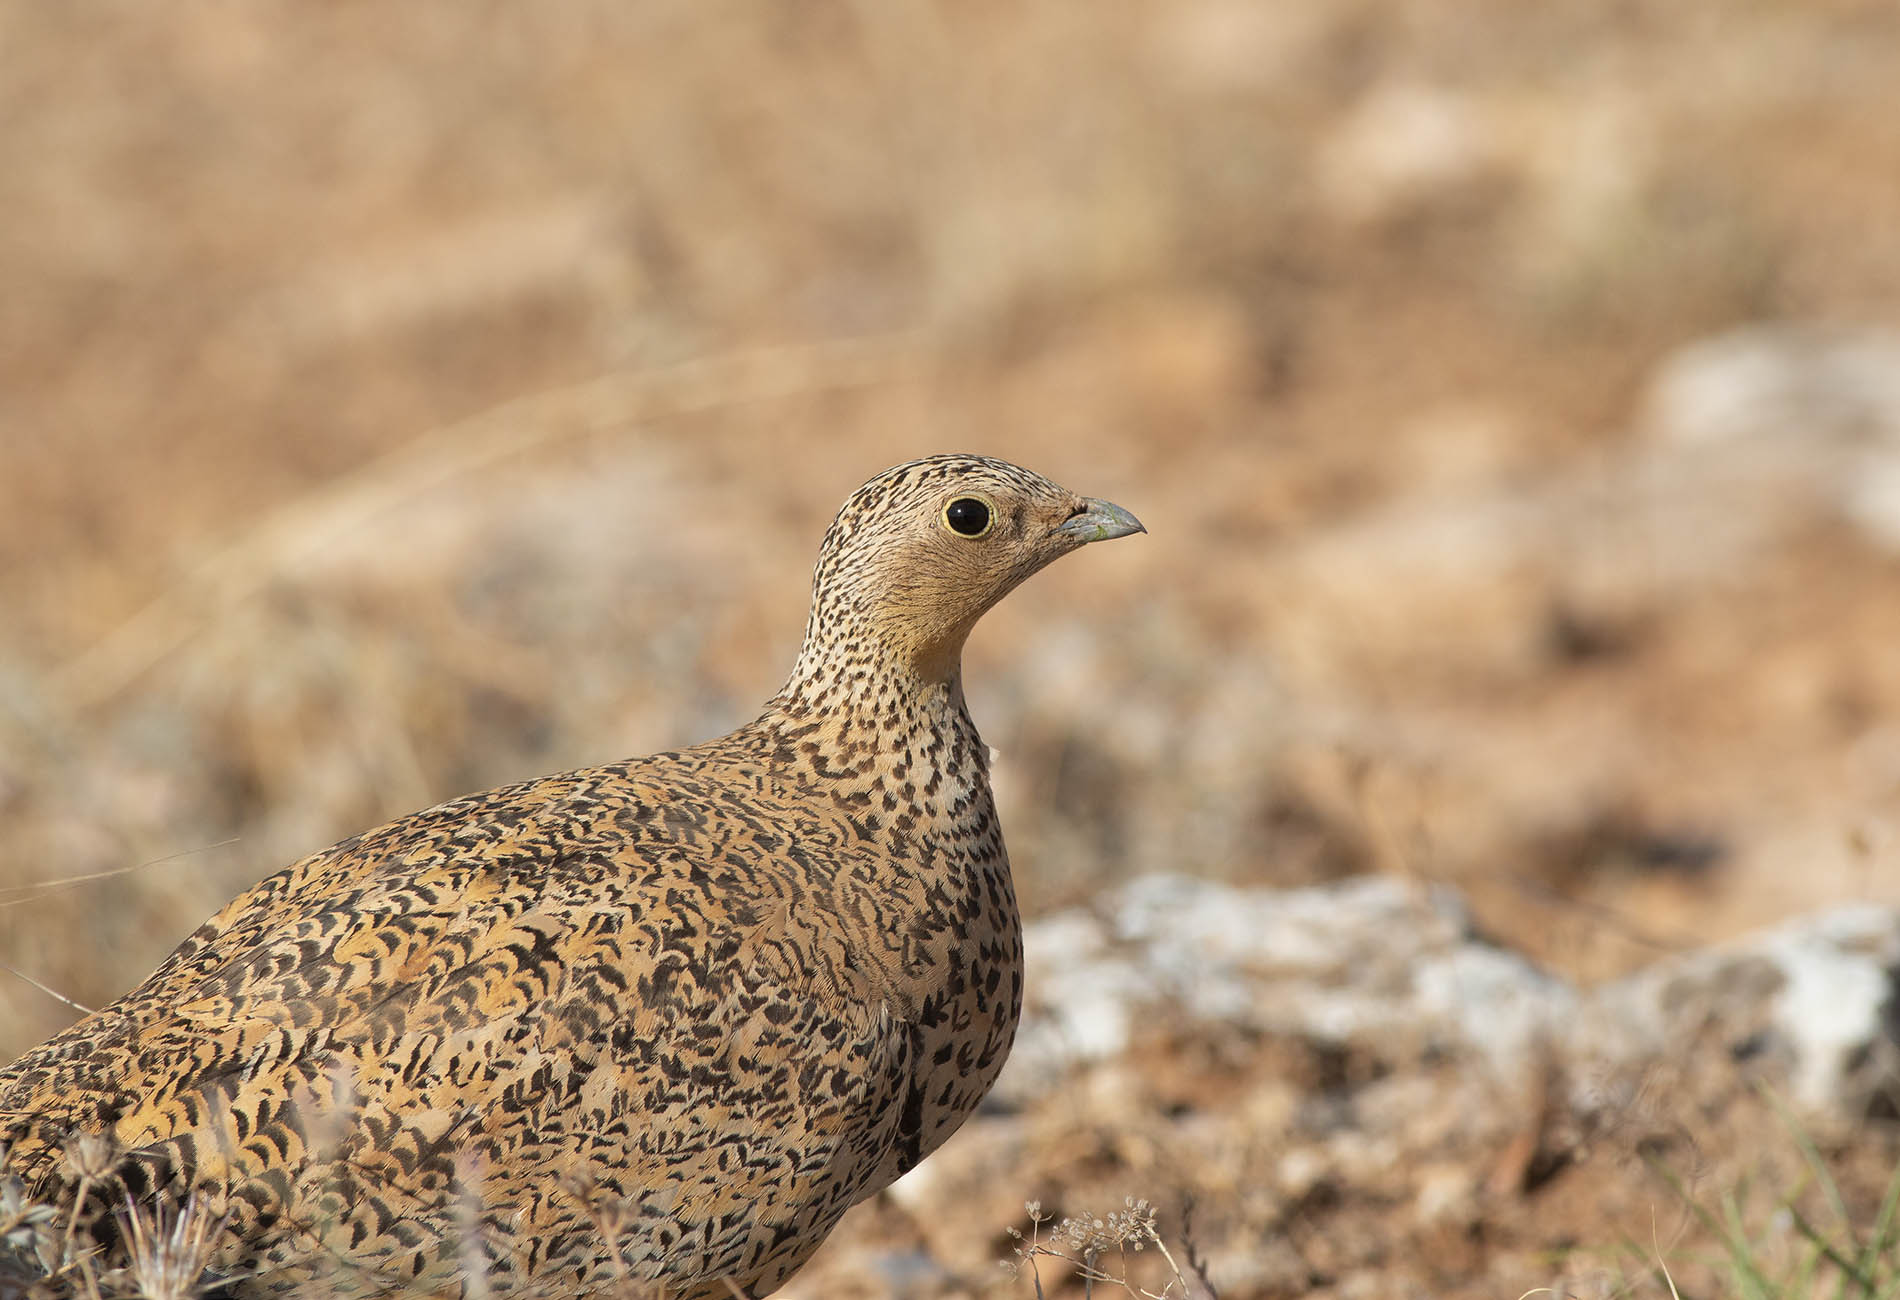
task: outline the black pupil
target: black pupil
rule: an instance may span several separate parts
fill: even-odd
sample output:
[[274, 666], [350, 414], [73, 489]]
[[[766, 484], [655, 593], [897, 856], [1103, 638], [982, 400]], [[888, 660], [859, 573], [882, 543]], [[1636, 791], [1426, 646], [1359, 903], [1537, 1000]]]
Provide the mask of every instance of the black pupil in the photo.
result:
[[990, 519], [990, 510], [986, 504], [974, 498], [960, 498], [951, 502], [946, 509], [946, 520], [954, 531], [965, 536], [977, 536], [987, 529]]

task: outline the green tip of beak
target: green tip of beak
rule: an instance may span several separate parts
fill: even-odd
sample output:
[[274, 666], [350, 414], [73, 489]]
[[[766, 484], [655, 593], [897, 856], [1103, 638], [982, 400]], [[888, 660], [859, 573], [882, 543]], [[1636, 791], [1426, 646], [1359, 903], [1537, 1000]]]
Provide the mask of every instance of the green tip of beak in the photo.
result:
[[1086, 543], [1112, 539], [1147, 531], [1138, 519], [1125, 509], [1105, 500], [1086, 498], [1082, 501], [1085, 509], [1060, 525], [1056, 532]]

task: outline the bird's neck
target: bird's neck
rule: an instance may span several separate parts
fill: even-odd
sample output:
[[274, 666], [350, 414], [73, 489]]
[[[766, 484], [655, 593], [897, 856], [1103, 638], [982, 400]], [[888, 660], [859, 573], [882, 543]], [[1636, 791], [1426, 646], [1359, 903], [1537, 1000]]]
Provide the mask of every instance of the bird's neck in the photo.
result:
[[878, 787], [902, 800], [944, 815], [958, 814], [988, 797], [988, 754], [966, 707], [959, 666], [953, 661], [945, 673], [924, 675], [906, 666], [852, 664], [848, 660], [811, 664], [811, 671], [796, 671], [760, 719], [803, 764], [843, 794]]

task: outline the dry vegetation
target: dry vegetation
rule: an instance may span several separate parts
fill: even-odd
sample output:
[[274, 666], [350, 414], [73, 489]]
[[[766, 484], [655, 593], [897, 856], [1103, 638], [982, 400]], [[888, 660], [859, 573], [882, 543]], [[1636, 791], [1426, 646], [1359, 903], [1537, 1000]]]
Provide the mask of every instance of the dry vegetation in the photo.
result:
[[[1831, 390], [1791, 412], [1787, 458], [1671, 451], [1656, 382], [1680, 347], [1743, 325], [1892, 327], [1900, 289], [1900, 11], [1881, 0], [1462, 0], [730, 4], [168, 4], [0, 4], [0, 907], [0, 1015], [0, 1058], [70, 1020], [126, 988], [231, 893], [311, 848], [458, 791], [718, 733], [776, 687], [800, 630], [808, 561], [829, 511], [863, 476], [906, 455], [961, 446], [1008, 456], [1135, 509], [1153, 537], [1049, 576], [985, 622], [968, 664], [1029, 906], [1040, 911], [1157, 868], [1273, 885], [1384, 871], [1457, 885], [1494, 934], [1557, 970], [1592, 979], [1831, 900], [1900, 900], [1900, 602], [1892, 541], [1828, 505], [1805, 447], [1900, 447], [1900, 428], [1844, 424]], [[1321, 1182], [1291, 1201], [1225, 1186], [1229, 1239], [1253, 1232], [1259, 1268], [1222, 1287], [1229, 1299], [1333, 1290], [1501, 1296], [1563, 1252], [1642, 1240], [1667, 1191], [1633, 1155], [1582, 1175], [1505, 1178], [1483, 1217], [1438, 1241], [1410, 1224], [1407, 1198]], [[1193, 1080], [1161, 1071], [1112, 1105], [1072, 1096], [989, 1171], [1001, 1201], [1067, 1207], [1194, 1191], [1140, 1126], [1240, 1105], [1276, 1077], [1327, 1087], [1335, 1068], [1263, 1043], [1168, 1044], [1143, 1059], [1215, 1062]], [[867, 1210], [827, 1257], [838, 1296], [861, 1261], [1009, 1253], [1002, 1218], [943, 1214], [923, 1231], [887, 1200]], [[1834, 1136], [1849, 1218], [1875, 1214], [1893, 1149], [1868, 1134]], [[863, 1283], [888, 1295], [1027, 1294], [1030, 1280], [932, 1267]], [[1406, 1241], [1391, 1274], [1335, 1268], [1344, 1230]], [[1711, 1158], [1697, 1185], [1730, 1188], [1740, 1171]]]

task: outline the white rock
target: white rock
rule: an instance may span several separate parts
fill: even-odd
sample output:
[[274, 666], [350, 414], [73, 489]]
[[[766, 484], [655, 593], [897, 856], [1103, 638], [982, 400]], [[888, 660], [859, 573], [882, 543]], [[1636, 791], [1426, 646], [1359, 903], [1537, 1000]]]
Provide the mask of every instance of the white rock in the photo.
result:
[[1795, 1100], [1808, 1112], [1821, 1112], [1854, 1094], [1853, 1072], [1882, 1022], [1883, 1010], [1895, 994], [1890, 966], [1897, 945], [1896, 920], [1890, 909], [1867, 905], [1836, 909], [1763, 935], [1760, 949], [1774, 960], [1787, 980], [1773, 1004], [1774, 1022], [1795, 1047], [1795, 1066], [1791, 1089]]
[[1725, 458], [1714, 477], [1733, 477], [1732, 464], [1738, 457], [1787, 482], [1816, 488], [1829, 511], [1855, 525], [1881, 548], [1900, 551], [1900, 331], [1805, 325], [1751, 326], [1695, 343], [1677, 352], [1660, 369], [1645, 401], [1647, 433], [1662, 447], [1710, 450]]
[[1697, 342], [1677, 351], [1661, 367], [1646, 398], [1646, 425], [1652, 436], [1668, 442], [1702, 444], [1761, 437], [1802, 440], [1847, 437], [1900, 439], [1900, 332], [1791, 325], [1749, 326]]
[[1616, 1103], [1602, 1080], [1703, 1044], [1729, 1057], [1764, 1057], [1763, 1069], [1784, 1069], [1787, 1094], [1808, 1115], [1859, 1115], [1895, 1050], [1883, 1017], [1895, 994], [1894, 964], [1900, 956], [1900, 911], [1873, 905], [1832, 910], [1732, 944], [1667, 960], [1586, 994], [1513, 954], [1474, 937], [1456, 896], [1374, 876], [1290, 891], [1240, 889], [1181, 876], [1151, 876], [1109, 892], [1094, 909], [1073, 909], [1036, 922], [1025, 932], [1030, 988], [1017, 1047], [998, 1087], [999, 1099], [1021, 1103], [1060, 1087], [1072, 1067], [1113, 1059], [1127, 1050], [1143, 1018], [1231, 1025], [1328, 1044], [1355, 1044], [1401, 1066], [1432, 1049], [1466, 1058], [1494, 1083], [1515, 1087], [1543, 1054], [1552, 1053], [1575, 1082], [1574, 1102], [1587, 1110]]

